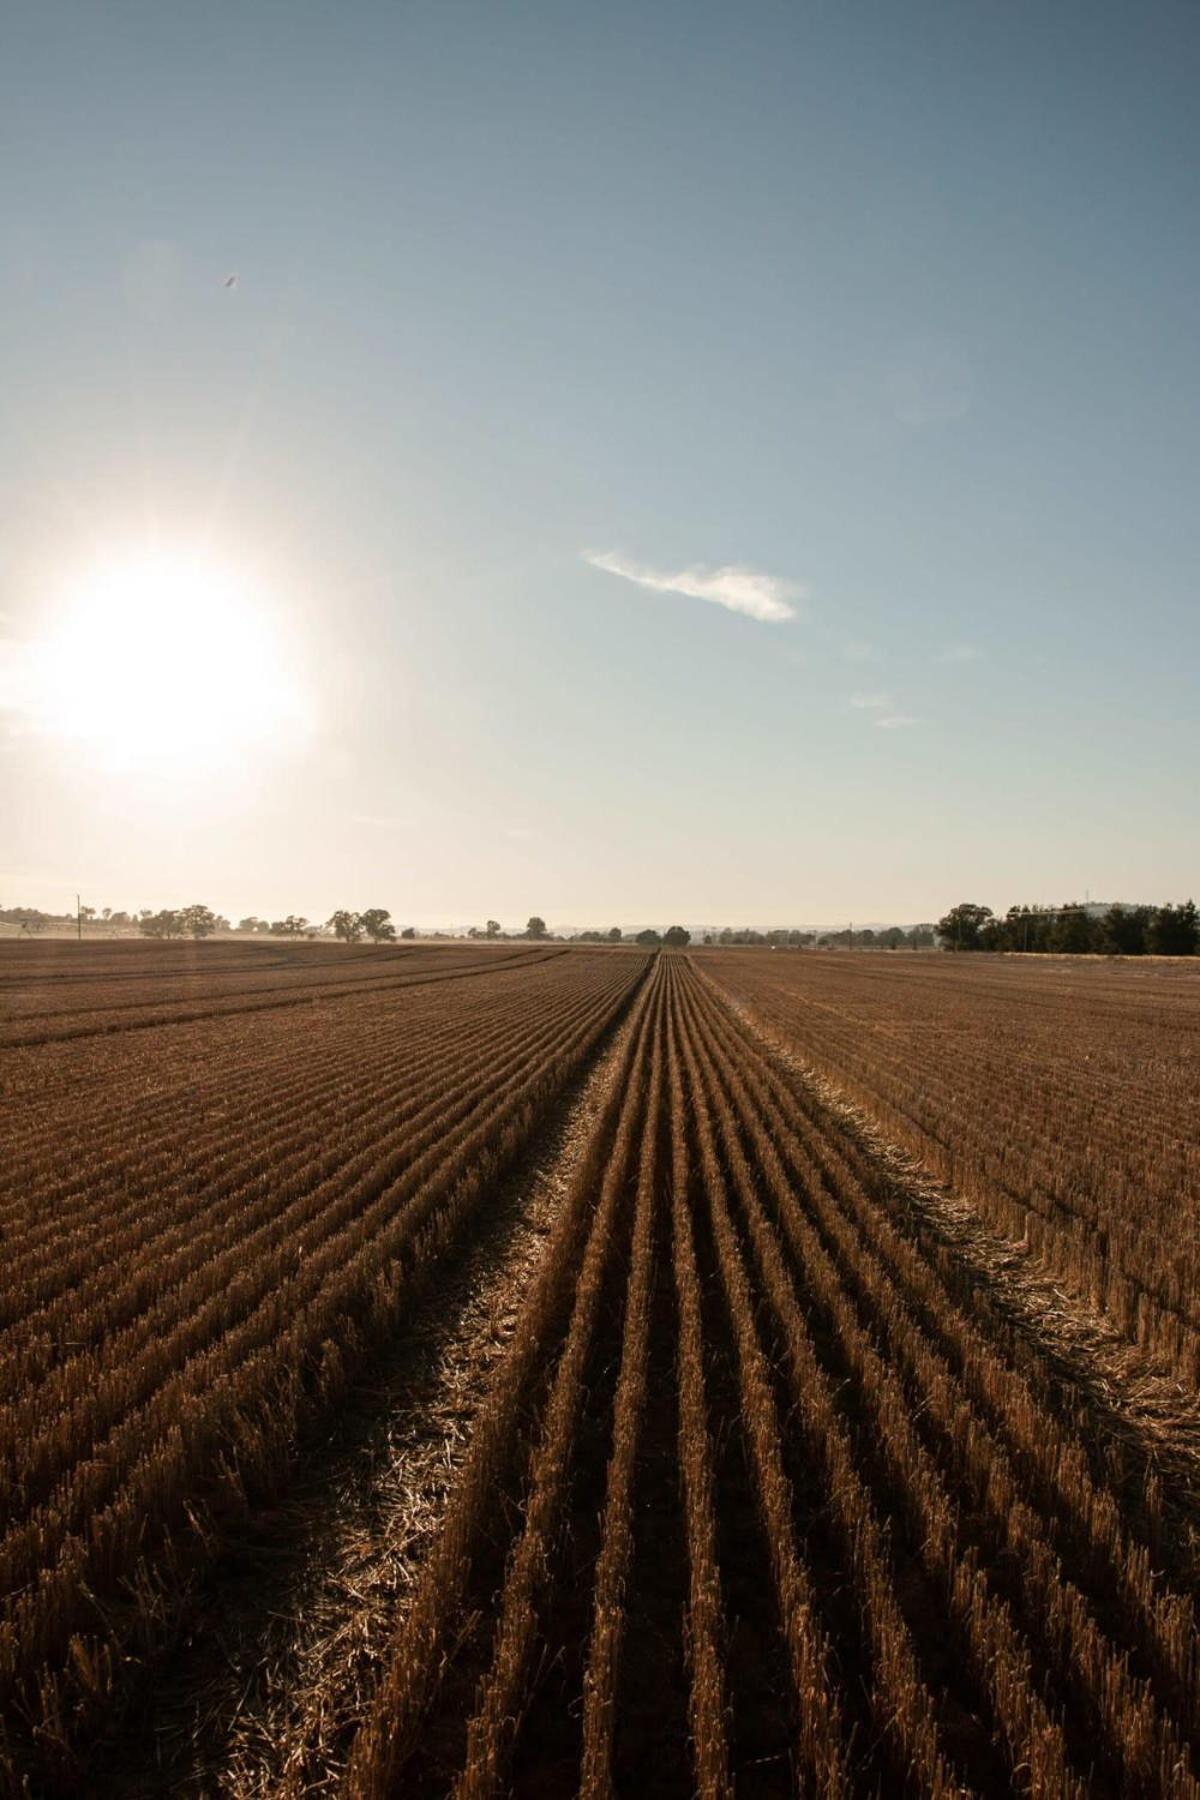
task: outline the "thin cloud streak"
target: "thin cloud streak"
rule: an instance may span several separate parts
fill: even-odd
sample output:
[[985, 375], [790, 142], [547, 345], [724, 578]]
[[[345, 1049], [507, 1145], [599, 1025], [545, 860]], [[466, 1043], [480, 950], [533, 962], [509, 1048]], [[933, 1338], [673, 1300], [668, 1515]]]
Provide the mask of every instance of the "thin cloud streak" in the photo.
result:
[[698, 564], [675, 572], [662, 572], [612, 552], [583, 551], [582, 559], [592, 566], [654, 592], [673, 593], [710, 602], [763, 623], [781, 623], [796, 617], [796, 607], [791, 603], [805, 596], [803, 585], [740, 565], [727, 565], [712, 570]]
[[919, 719], [910, 715], [890, 715], [876, 720], [875, 724], [877, 728], [886, 729], [898, 729], [911, 727], [920, 723]]
[[855, 709], [880, 710], [888, 708], [892, 703], [890, 696], [884, 693], [855, 693], [850, 696], [849, 704]]

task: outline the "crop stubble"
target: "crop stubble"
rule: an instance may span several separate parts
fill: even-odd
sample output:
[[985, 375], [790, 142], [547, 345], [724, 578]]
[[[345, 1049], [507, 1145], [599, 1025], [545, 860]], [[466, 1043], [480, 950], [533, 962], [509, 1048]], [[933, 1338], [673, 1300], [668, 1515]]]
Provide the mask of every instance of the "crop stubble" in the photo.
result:
[[[558, 1262], [580, 1274], [568, 1304], [531, 1306], [502, 1372], [493, 1432], [476, 1439], [480, 1478], [463, 1480], [441, 1558], [430, 1558], [424, 1602], [399, 1630], [392, 1666], [350, 1762], [351, 1794], [630, 1791], [652, 1771], [655, 1791], [1114, 1794], [1194, 1794], [1198, 1728], [1193, 1546], [1165, 1526], [1152, 1466], [1093, 1430], [1085, 1394], [1072, 1412], [1058, 1353], [1013, 1330], [986, 1287], [897, 1203], [892, 1170], [757, 1038], [685, 959], [661, 958], [600, 1185], [572, 1197], [582, 1221], [563, 1233]], [[662, 1511], [648, 1398], [674, 1384], [680, 1506]], [[655, 1256], [674, 1268], [675, 1308], [652, 1307]], [[642, 1548], [676, 1589], [629, 1580]], [[638, 1682], [658, 1662], [654, 1714], [639, 1702]]]
[[16, 1130], [0, 1212], [6, 1250], [0, 1361], [0, 1471], [7, 1500], [0, 1537], [0, 1711], [11, 1778], [29, 1771], [68, 1790], [79, 1779], [71, 1751], [128, 1686], [130, 1660], [152, 1654], [197, 1566], [218, 1556], [227, 1531], [285, 1480], [298, 1434], [333, 1405], [350, 1375], [395, 1328], [418, 1288], [470, 1222], [567, 1081], [588, 1063], [642, 975], [643, 958], [596, 955], [584, 961], [557, 957], [512, 972], [499, 964], [461, 983], [442, 974], [396, 1001], [392, 992], [332, 1001], [299, 1033], [290, 1004], [247, 1022], [174, 1023], [165, 1032], [183, 1083], [130, 1109], [129, 1085], [158, 1063], [158, 1036], [136, 1015], [110, 1048], [111, 1087], [84, 1081], [59, 1045], [8, 1051], [7, 1083]]
[[[1191, 1350], [1163, 1252], [1128, 1213], [1155, 1144], [1172, 1146], [1149, 1189], [1159, 1213], [1191, 1191], [1178, 1063], [1189, 1055], [1196, 1017], [1178, 994], [1155, 1029], [1111, 972], [1074, 987], [977, 988], [969, 971], [826, 966], [825, 959], [572, 952], [423, 986], [333, 998], [298, 1043], [293, 1008], [128, 1030], [103, 1039], [119, 1081], [68, 1131], [80, 1085], [39, 1086], [36, 1048], [16, 1048], [18, 1180], [0, 1202], [15, 1254], [4, 1287], [5, 1467], [18, 1502], [1, 1545], [9, 1770], [67, 1783], [95, 1705], [124, 1690], [121, 1655], [149, 1658], [184, 1600], [190, 1571], [286, 1481], [297, 1434], [331, 1405], [454, 1246], [468, 1239], [499, 1173], [534, 1143], [551, 1104], [623, 1020], [608, 1081], [431, 1529], [386, 1650], [373, 1665], [341, 1782], [346, 1794], [871, 1793], [1196, 1794], [1200, 1751], [1195, 1460], [1188, 1392], [1154, 1430], [1107, 1428], [1147, 1349], [1189, 1380]], [[940, 1175], [957, 1174], [987, 1228], [1011, 1233], [1003, 1272], [945, 1232], [860, 1120], [831, 1098], [829, 1083]], [[1085, 1332], [1070, 1342], [1010, 1302], [1012, 1260], [1036, 1255], [1142, 1349], [1092, 1367]], [[1147, 1050], [1124, 1095], [1114, 1081], [1121, 1033]], [[1048, 1055], [1054, 1004], [1073, 1021], [1056, 1067]], [[1082, 1132], [1111, 1159], [1090, 1173]], [[138, 1105], [140, 1062], [155, 1064]]]

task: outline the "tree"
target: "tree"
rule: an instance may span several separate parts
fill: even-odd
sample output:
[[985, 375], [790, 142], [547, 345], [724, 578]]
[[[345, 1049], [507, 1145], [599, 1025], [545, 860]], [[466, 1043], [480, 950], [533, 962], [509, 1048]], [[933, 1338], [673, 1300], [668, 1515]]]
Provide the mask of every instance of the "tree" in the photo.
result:
[[239, 920], [237, 930], [244, 932], [252, 933], [259, 930], [261, 926], [261, 922], [255, 915], [250, 915]]
[[650, 946], [658, 946], [661, 942], [660, 934], [655, 929], [647, 928], [636, 934], [635, 943]]
[[180, 912], [169, 909], [163, 909], [153, 914], [147, 909], [140, 915], [139, 928], [142, 935], [158, 939], [169, 939], [180, 935], [183, 929]]
[[15, 907], [0, 909], [0, 920], [6, 923], [17, 925], [24, 932], [31, 934], [43, 931], [52, 921], [52, 916], [36, 908]]
[[501, 933], [501, 926], [500, 922], [494, 919], [487, 919], [485, 926], [485, 934], [488, 939], [494, 939], [499, 937]]
[[1076, 902], [1061, 908], [1052, 933], [1052, 948], [1057, 952], [1067, 954], [1086, 954], [1099, 946], [1099, 931], [1085, 908]]
[[271, 935], [282, 937], [300, 936], [305, 934], [309, 927], [309, 921], [304, 916], [289, 914], [283, 919], [272, 921], [268, 928]]
[[1025, 953], [1047, 953], [1059, 947], [1058, 936], [1061, 909], [1039, 905], [1010, 906], [1005, 918], [1006, 938], [1004, 948]]
[[339, 909], [330, 917], [328, 924], [334, 931], [337, 938], [347, 943], [355, 943], [362, 935], [363, 926], [359, 915], [346, 909]]
[[358, 918], [363, 931], [377, 944], [395, 939], [395, 928], [391, 921], [390, 912], [386, 909], [376, 907], [365, 910]]
[[1115, 903], [1099, 921], [1098, 947], [1107, 954], [1128, 955], [1142, 955], [1146, 949], [1147, 926], [1151, 915], [1151, 909], [1142, 907], [1127, 908]]
[[687, 929], [679, 925], [671, 925], [663, 935], [663, 942], [668, 946], [675, 949], [681, 949], [687, 946], [691, 940], [691, 934]]
[[966, 951], [979, 948], [981, 928], [994, 916], [990, 908], [972, 903], [960, 903], [938, 921], [937, 931], [949, 949]]
[[403, 929], [400, 934], [401, 939], [412, 940], [416, 937], [416, 929], [410, 926]]
[[1177, 906], [1166, 905], [1156, 909], [1150, 918], [1147, 933], [1147, 946], [1152, 954], [1179, 956], [1195, 955], [1200, 945], [1200, 922], [1195, 904], [1191, 899]]
[[217, 927], [217, 918], [211, 909], [204, 905], [194, 904], [181, 910], [178, 916], [181, 930], [191, 935], [193, 939], [200, 940], [210, 935]]
[[620, 926], [612, 926], [607, 933], [608, 942], [619, 943], [622, 937], [622, 930]]
[[532, 915], [527, 922], [526, 935], [529, 939], [539, 940], [545, 939], [548, 934], [545, 921], [537, 915]]

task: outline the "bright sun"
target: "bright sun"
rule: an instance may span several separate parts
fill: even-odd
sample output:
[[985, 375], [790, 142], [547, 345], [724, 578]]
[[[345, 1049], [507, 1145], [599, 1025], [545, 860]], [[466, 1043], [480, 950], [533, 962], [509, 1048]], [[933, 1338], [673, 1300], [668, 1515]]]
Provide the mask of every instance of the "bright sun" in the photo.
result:
[[36, 685], [42, 724], [56, 735], [83, 741], [107, 767], [154, 766], [198, 773], [229, 761], [254, 746], [292, 742], [305, 727], [299, 692], [284, 667], [282, 648], [261, 604], [230, 573], [198, 557], [155, 553], [100, 568], [76, 587], [36, 652]]

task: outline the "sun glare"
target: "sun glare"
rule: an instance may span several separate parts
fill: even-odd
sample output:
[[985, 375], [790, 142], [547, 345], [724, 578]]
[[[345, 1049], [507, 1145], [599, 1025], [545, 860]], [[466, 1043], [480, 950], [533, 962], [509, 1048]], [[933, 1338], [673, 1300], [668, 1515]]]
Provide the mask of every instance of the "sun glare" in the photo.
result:
[[55, 735], [80, 741], [109, 767], [154, 766], [199, 773], [228, 762], [254, 746], [294, 742], [305, 727], [300, 695], [284, 664], [283, 648], [260, 601], [228, 572], [199, 558], [154, 554], [99, 569], [74, 588], [37, 652], [36, 688], [43, 726]]

